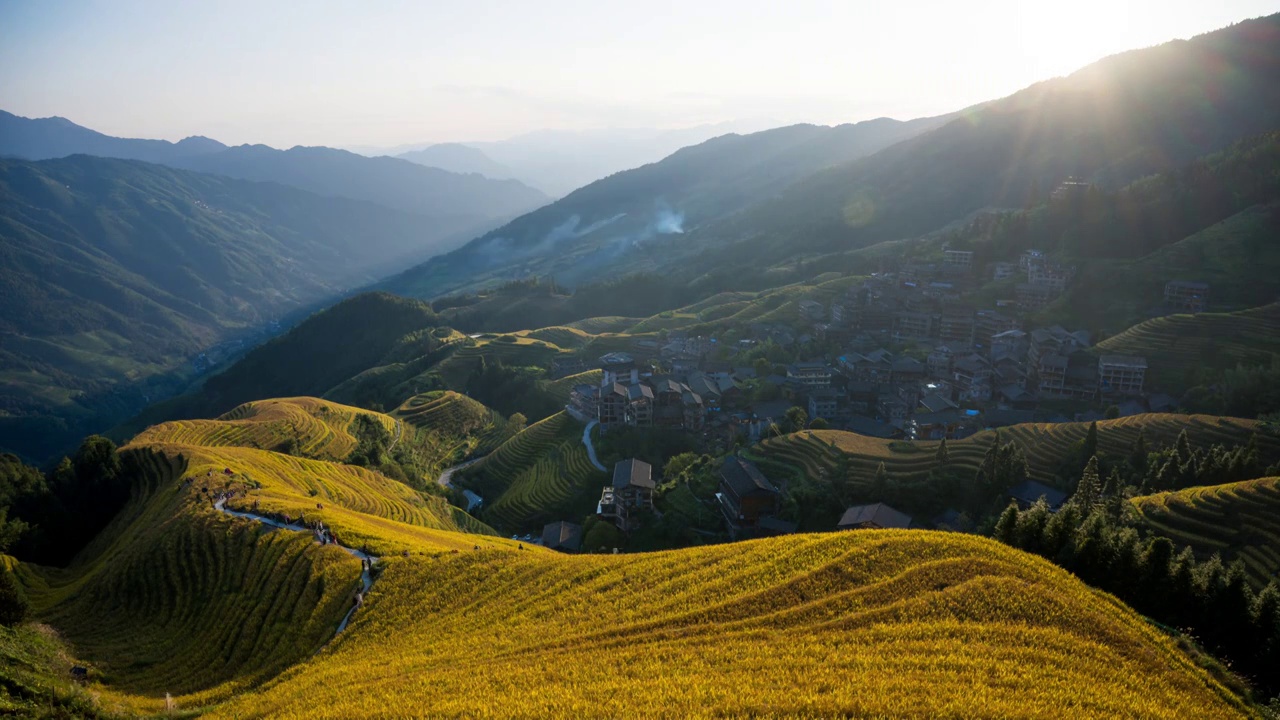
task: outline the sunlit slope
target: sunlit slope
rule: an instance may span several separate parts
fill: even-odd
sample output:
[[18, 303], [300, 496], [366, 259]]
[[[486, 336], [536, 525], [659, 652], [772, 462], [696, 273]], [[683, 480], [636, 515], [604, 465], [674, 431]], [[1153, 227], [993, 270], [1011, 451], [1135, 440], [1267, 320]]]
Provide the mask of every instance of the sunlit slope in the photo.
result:
[[[869, 483], [880, 463], [884, 463], [888, 472], [899, 477], [923, 476], [936, 466], [937, 441], [911, 443], [879, 439], [842, 431], [818, 430], [791, 434], [767, 440], [760, 446], [760, 453], [769, 460], [785, 464], [812, 477], [833, 477], [843, 459], [854, 480]], [[1215, 443], [1230, 445], [1247, 443], [1259, 425], [1253, 420], [1201, 415], [1143, 414], [1098, 422], [1099, 451], [1122, 456], [1127, 455], [1141, 430], [1150, 449], [1172, 446], [1180, 432], [1185, 428], [1192, 445], [1206, 448]], [[1001, 443], [1017, 443], [1026, 454], [1029, 473], [1035, 480], [1050, 481], [1073, 444], [1083, 440], [1088, 431], [1089, 423], [1028, 423], [1002, 428], [997, 432]], [[965, 439], [947, 441], [950, 467], [976, 473], [983, 457], [998, 435], [995, 431], [984, 431]], [[1268, 465], [1280, 456], [1280, 438], [1260, 431], [1258, 441], [1262, 458]]]
[[65, 571], [21, 566], [18, 574], [27, 587], [38, 618], [56, 627], [112, 688], [152, 696], [191, 693], [228, 683], [231, 687], [259, 682], [316, 651], [332, 634], [359, 583], [360, 563], [335, 547], [322, 548], [298, 533], [266, 533], [255, 523], [233, 520], [202, 503], [180, 480], [189, 470], [180, 459], [138, 448], [127, 454], [142, 467], [144, 480], [131, 503], [80, 559]]
[[1218, 553], [1228, 562], [1238, 558], [1244, 561], [1252, 582], [1260, 586], [1280, 576], [1280, 478], [1273, 477], [1221, 485], [1191, 488], [1133, 498], [1132, 503], [1142, 517], [1144, 524], [1153, 532], [1171, 539], [1178, 545], [1188, 545], [1203, 557]]
[[366, 544], [378, 554], [420, 549], [419, 544], [432, 545], [443, 549], [471, 547], [472, 543], [459, 532], [493, 532], [440, 497], [426, 496], [399, 482], [362, 467], [312, 460], [249, 448], [176, 445], [148, 445], [149, 449], [185, 459], [189, 476], [196, 478], [196, 487], [222, 488], [228, 482], [224, 473], [228, 468], [233, 472], [232, 486], [248, 485], [250, 497], [233, 499], [227, 506], [246, 510], [255, 500], [261, 513], [278, 513], [320, 520], [337, 532], [344, 544], [356, 547]]
[[371, 594], [367, 609], [337, 642], [260, 691], [240, 695], [211, 714], [225, 718], [468, 717], [718, 717], [726, 716], [1074, 717], [1227, 718], [1245, 714], [1220, 687], [1139, 616], [1044, 561], [977, 537], [938, 533], [888, 531], [797, 536], [660, 553], [619, 556], [477, 553], [413, 559], [391, 566]]
[[1169, 386], [1184, 382], [1190, 370], [1197, 367], [1232, 368], [1238, 364], [1251, 365], [1270, 365], [1280, 354], [1280, 303], [1273, 303], [1265, 306], [1231, 313], [1205, 313], [1193, 315], [1171, 315], [1147, 320], [1099, 343], [1099, 352], [1145, 356], [1155, 380]]
[[134, 444], [166, 443], [209, 446], [234, 446], [287, 452], [313, 458], [338, 461], [347, 457], [357, 444], [350, 427], [356, 416], [362, 414], [375, 418], [393, 437], [396, 432], [396, 420], [386, 415], [310, 397], [296, 397], [254, 401], [243, 404], [214, 420], [186, 420], [172, 421], [151, 427], [134, 439]]

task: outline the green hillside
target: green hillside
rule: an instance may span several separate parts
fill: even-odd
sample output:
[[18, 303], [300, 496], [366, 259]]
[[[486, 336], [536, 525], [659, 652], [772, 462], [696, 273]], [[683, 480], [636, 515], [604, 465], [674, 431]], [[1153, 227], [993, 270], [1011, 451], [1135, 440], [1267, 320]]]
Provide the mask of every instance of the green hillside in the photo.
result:
[[[195, 375], [190, 362], [213, 345], [260, 332], [269, 322], [378, 278], [394, 264], [429, 255], [435, 246], [423, 218], [362, 202], [316, 196], [293, 188], [197, 174], [138, 162], [77, 156], [40, 162], [0, 161], [0, 318], [0, 407], [0, 448], [43, 459], [86, 433], [106, 428], [149, 403], [180, 391]], [[213, 353], [220, 357], [233, 351], [228, 347]]]
[[1191, 546], [1201, 558], [1218, 553], [1225, 561], [1242, 560], [1253, 583], [1259, 588], [1280, 576], [1280, 478], [1266, 478], [1223, 485], [1200, 487], [1133, 498], [1131, 502], [1141, 517], [1142, 524], [1153, 533], [1169, 538], [1177, 544]]
[[1101, 342], [1096, 346], [1099, 352], [1142, 356], [1147, 358], [1152, 388], [1173, 389], [1184, 387], [1191, 371], [1226, 370], [1240, 365], [1255, 366], [1270, 366], [1280, 355], [1280, 303], [1231, 313], [1205, 313], [1193, 315], [1172, 315], [1147, 320]]
[[593, 512], [601, 489], [608, 481], [608, 475], [592, 467], [581, 439], [583, 427], [562, 411], [527, 428], [509, 439], [477, 463], [461, 471], [453, 481], [460, 486], [472, 490], [485, 499], [482, 519], [504, 532], [530, 532], [539, 530], [548, 522], [567, 519], [575, 521]]

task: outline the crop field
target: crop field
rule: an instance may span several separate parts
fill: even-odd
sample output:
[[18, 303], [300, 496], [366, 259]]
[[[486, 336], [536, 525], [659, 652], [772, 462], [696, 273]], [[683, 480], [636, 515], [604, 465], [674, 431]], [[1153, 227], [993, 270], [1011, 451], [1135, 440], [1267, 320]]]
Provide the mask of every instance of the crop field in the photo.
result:
[[796, 536], [648, 554], [597, 556], [485, 552], [412, 558], [389, 567], [350, 628], [337, 641], [273, 683], [212, 709], [211, 718], [473, 717], [477, 718], [794, 716], [1243, 718], [1243, 708], [1159, 631], [1127, 608], [1040, 559], [977, 537], [916, 531], [878, 531]]
[[[18, 565], [39, 619], [62, 631], [93, 674], [88, 693], [106, 707], [158, 714], [171, 692], [180, 710], [230, 718], [681, 716], [845, 716], [1243, 717], [1242, 705], [1163, 634], [1129, 609], [1041, 559], [981, 538], [947, 533], [885, 531], [804, 535], [648, 554], [569, 557], [489, 535], [466, 533], [465, 515], [368, 470], [240, 447], [135, 443], [123, 449], [146, 469], [131, 503], [68, 570]], [[517, 513], [521, 497], [542, 508], [559, 478], [599, 472], [582, 468], [580, 426], [561, 413], [526, 429], [473, 468], [508, 484], [506, 505]], [[339, 549], [216, 512], [201, 491], [205, 488], [244, 490], [229, 506], [323, 520], [349, 546], [366, 546], [385, 559], [383, 571], [349, 628], [332, 639], [358, 585], [360, 563]]]
[[1152, 532], [1170, 538], [1177, 546], [1189, 545], [1201, 558], [1220, 553], [1226, 563], [1240, 558], [1245, 564], [1252, 582], [1259, 587], [1280, 576], [1280, 478], [1265, 478], [1215, 486], [1199, 487], [1132, 498], [1131, 502], [1142, 517], [1144, 523]]
[[[507, 366], [533, 366], [546, 367], [556, 356], [566, 352], [559, 347], [539, 339], [512, 335], [479, 340], [474, 344], [459, 348], [436, 366], [432, 371], [441, 376], [448, 388], [459, 389], [464, 387], [467, 379], [483, 357], [489, 363], [500, 361]], [[510, 342], [498, 339], [502, 337], [513, 338]]]
[[[767, 460], [786, 465], [811, 477], [831, 477], [839, 472], [838, 465], [843, 458], [855, 482], [870, 483], [877, 467], [882, 461], [890, 474], [902, 477], [924, 476], [935, 464], [936, 441], [912, 442], [884, 440], [843, 431], [815, 430], [766, 439], [757, 450]], [[1102, 452], [1123, 455], [1128, 453], [1141, 427], [1151, 450], [1172, 445], [1184, 427], [1193, 445], [1203, 448], [1216, 443], [1231, 445], [1247, 443], [1257, 427], [1256, 421], [1201, 415], [1145, 414], [1099, 422], [1099, 447]], [[1001, 443], [1016, 442], [1026, 454], [1030, 477], [1045, 482], [1052, 481], [1061, 459], [1071, 446], [1085, 437], [1089, 423], [1030, 423], [1001, 428], [998, 435]], [[947, 442], [951, 466], [975, 473], [988, 449], [997, 437], [996, 431], [984, 431], [965, 439]], [[1259, 432], [1259, 448], [1265, 463], [1270, 464], [1280, 457], [1280, 438], [1265, 432]]]
[[609, 480], [608, 474], [597, 470], [591, 465], [585, 449], [575, 432], [575, 437], [563, 441], [554, 447], [537, 455], [532, 464], [522, 470], [512, 478], [508, 487], [484, 512], [484, 519], [494, 526], [513, 531], [533, 531], [552, 521], [564, 519], [579, 521], [584, 516], [592, 513], [601, 489]]
[[1097, 348], [1100, 352], [1143, 356], [1147, 359], [1152, 380], [1159, 386], [1175, 385], [1185, 379], [1189, 370], [1196, 367], [1232, 368], [1239, 364], [1252, 365], [1270, 365], [1280, 354], [1280, 302], [1265, 306], [1231, 313], [1204, 313], [1192, 315], [1171, 315], [1147, 320], [1099, 343]]
[[579, 520], [593, 509], [593, 502], [608, 479], [606, 474], [595, 469], [590, 463], [581, 441], [582, 426], [563, 411], [519, 432], [480, 461], [460, 472], [455, 478], [456, 484], [473, 490], [486, 499], [484, 520], [506, 531], [532, 531], [551, 521], [559, 519]]
[[567, 350], [580, 348], [590, 341], [594, 334], [574, 327], [560, 326], [554, 326], [528, 331], [521, 331], [517, 335], [547, 342]]
[[256, 401], [243, 404], [215, 420], [184, 420], [168, 422], [149, 428], [135, 439], [136, 444], [165, 443], [210, 446], [233, 446], [270, 450], [282, 450], [289, 441], [296, 441], [295, 453], [306, 457], [339, 461], [347, 457], [356, 444], [356, 440], [347, 429], [358, 413], [375, 417], [390, 433], [395, 434], [395, 420], [386, 415], [310, 397], [297, 397]]
[[569, 323], [565, 327], [583, 331], [590, 334], [597, 334], [613, 332], [623, 332], [643, 319], [617, 316], [600, 316]]

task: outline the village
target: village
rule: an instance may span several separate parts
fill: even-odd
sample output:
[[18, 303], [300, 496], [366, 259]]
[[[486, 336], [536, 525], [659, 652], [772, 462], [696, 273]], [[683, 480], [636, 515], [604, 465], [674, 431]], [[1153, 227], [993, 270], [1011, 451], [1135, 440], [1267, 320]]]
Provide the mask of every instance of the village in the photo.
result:
[[[730, 537], [787, 533], [796, 526], [777, 517], [784, 489], [732, 451], [782, 432], [828, 428], [902, 441], [960, 439], [983, 430], [1023, 423], [1086, 421], [1176, 409], [1174, 397], [1146, 391], [1146, 358], [1097, 352], [1088, 332], [1056, 326], [1028, 328], [1022, 320], [1065, 292], [1076, 271], [1030, 249], [1015, 262], [995, 262], [984, 268], [993, 280], [1025, 276], [1012, 299], [996, 301], [994, 308], [978, 308], [964, 296], [977, 285], [972, 251], [944, 250], [942, 263], [908, 263], [894, 272], [874, 273], [828, 304], [808, 299], [797, 302], [793, 323], [757, 324], [732, 342], [675, 331], [663, 333], [662, 343], [638, 339], [629, 352], [611, 352], [595, 360], [601, 382], [574, 386], [567, 410], [580, 421], [597, 423], [605, 433], [617, 427], [678, 429], [695, 436], [709, 453], [725, 456], [717, 498]], [[639, 511], [652, 510], [655, 482], [650, 465], [631, 458], [619, 463], [600, 501], [597, 514], [625, 532], [635, 530]], [[1202, 283], [1171, 279], [1158, 302], [1164, 312], [1198, 313], [1207, 309], [1209, 287]], [[881, 503], [848, 508], [840, 528], [909, 527], [911, 518]], [[1027, 483], [1009, 493], [1023, 507], [1044, 496], [1052, 507], [1065, 499], [1061, 492], [1037, 483]], [[546, 529], [544, 542], [553, 546], [573, 543], [575, 525], [557, 522]], [[562, 376], [592, 368], [583, 358], [554, 363], [552, 376]], [[765, 346], [790, 358], [786, 363], [762, 361]], [[803, 355], [810, 348], [827, 349], [824, 354]]]

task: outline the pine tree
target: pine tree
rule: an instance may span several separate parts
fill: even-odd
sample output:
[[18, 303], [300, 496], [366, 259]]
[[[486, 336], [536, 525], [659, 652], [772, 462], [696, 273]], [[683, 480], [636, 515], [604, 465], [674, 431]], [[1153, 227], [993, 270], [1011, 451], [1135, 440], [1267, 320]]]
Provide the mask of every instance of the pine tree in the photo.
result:
[[1138, 434], [1132, 446], [1130, 456], [1129, 463], [1135, 472], [1142, 472], [1146, 469], [1149, 451], [1147, 447], [1144, 428], [1140, 427]]
[[1097, 456], [1090, 457], [1072, 498], [1071, 502], [1087, 512], [1095, 507], [1099, 502], [1102, 496], [1102, 489], [1098, 466]]
[[949, 454], [945, 438], [942, 438], [935, 455], [935, 460], [938, 464], [943, 465], [947, 464], [949, 461]]
[[872, 488], [873, 494], [878, 500], [882, 499], [888, 488], [888, 476], [886, 468], [882, 461], [878, 466], [873, 479]]
[[1016, 504], [1011, 502], [1005, 509], [998, 519], [993, 532], [993, 537], [1002, 542], [1009, 545], [1014, 545], [1016, 540], [1015, 533], [1016, 527], [1018, 522], [1019, 512]]
[[1098, 430], [1096, 422], [1091, 422], [1083, 443], [1083, 456], [1088, 459], [1093, 458], [1097, 455], [1098, 443]]
[[1192, 452], [1188, 434], [1185, 428], [1180, 432], [1175, 445], [1175, 449], [1178, 460], [1180, 464], [1187, 464], [1192, 458]]

